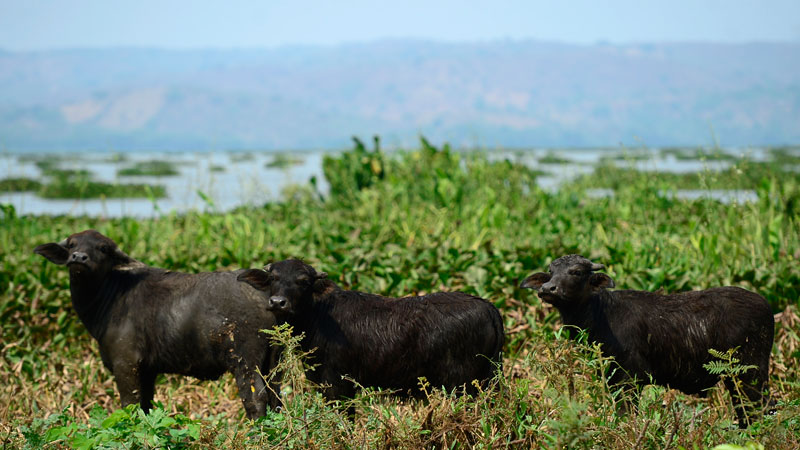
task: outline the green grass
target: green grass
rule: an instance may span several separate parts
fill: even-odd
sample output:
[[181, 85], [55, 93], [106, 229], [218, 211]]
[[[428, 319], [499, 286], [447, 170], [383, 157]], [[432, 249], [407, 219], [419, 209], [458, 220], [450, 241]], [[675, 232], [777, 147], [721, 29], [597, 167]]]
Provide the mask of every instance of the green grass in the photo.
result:
[[[741, 446], [754, 441], [773, 449], [800, 447], [800, 339], [798, 335], [800, 286], [799, 181], [765, 164], [735, 183], [753, 187], [759, 200], [744, 205], [665, 198], [660, 191], [677, 188], [674, 180], [628, 174], [609, 199], [586, 197], [586, 189], [602, 184], [607, 175], [601, 170], [551, 193], [538, 189], [534, 171], [510, 161], [491, 162], [481, 153], [460, 155], [424, 141], [418, 150], [385, 154], [378, 148], [369, 151], [358, 141], [353, 151], [324, 159], [323, 169], [332, 193], [323, 199], [310, 185], [295, 188], [289, 201], [239, 209], [223, 214], [174, 214], [155, 219], [17, 216], [9, 205], [0, 209], [0, 349], [0, 434], [12, 447], [46, 445], [77, 446], [83, 443], [147, 447], [414, 448], [709, 448], [724, 442]], [[207, 383], [176, 376], [162, 377], [155, 396], [162, 406], [147, 417], [133, 409], [121, 412], [112, 377], [99, 360], [96, 347], [70, 306], [68, 273], [31, 252], [37, 244], [56, 241], [85, 228], [95, 228], [112, 238], [128, 253], [148, 264], [188, 272], [258, 267], [269, 261], [300, 256], [344, 287], [393, 296], [457, 289], [488, 298], [502, 310], [507, 333], [503, 375], [492, 389], [473, 398], [457, 398], [432, 389], [426, 401], [402, 401], [369, 391], [352, 400], [357, 413], [352, 421], [308, 387], [297, 358], [284, 363], [284, 408], [256, 422], [245, 421], [231, 376]], [[704, 399], [657, 387], [645, 388], [632, 413], [618, 414], [616, 406], [626, 394], [609, 391], [600, 374], [609, 363], [594, 346], [567, 340], [555, 310], [518, 286], [520, 279], [565, 253], [579, 253], [605, 265], [619, 288], [676, 291], [724, 285], [742, 286], [765, 296], [778, 316], [770, 385], [777, 411], [743, 432], [737, 429], [727, 392], [715, 388]]]
[[174, 176], [180, 174], [172, 163], [165, 161], [152, 160], [152, 161], [137, 162], [131, 166], [117, 170], [117, 176]]

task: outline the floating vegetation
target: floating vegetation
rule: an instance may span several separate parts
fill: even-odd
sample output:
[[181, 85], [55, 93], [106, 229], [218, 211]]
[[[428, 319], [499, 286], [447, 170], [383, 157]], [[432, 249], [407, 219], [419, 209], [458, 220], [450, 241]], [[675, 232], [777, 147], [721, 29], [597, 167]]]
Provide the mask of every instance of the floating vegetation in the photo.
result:
[[166, 196], [166, 191], [164, 187], [159, 185], [110, 183], [93, 181], [85, 177], [59, 177], [44, 185], [37, 191], [37, 195], [44, 198], [57, 199], [80, 199], [103, 198], [162, 198]]
[[650, 152], [644, 151], [638, 151], [634, 152], [628, 152], [616, 153], [609, 155], [604, 155], [599, 158], [599, 161], [603, 162], [610, 161], [644, 161], [653, 159], [656, 155]]
[[231, 153], [229, 157], [232, 162], [242, 162], [255, 160], [255, 156], [251, 153], [247, 152], [234, 152], [236, 153]]
[[220, 172], [224, 172], [227, 170], [225, 166], [217, 165], [212, 165], [209, 167], [209, 171], [212, 172], [218, 173]]
[[129, 161], [128, 155], [124, 153], [114, 153], [104, 157], [100, 159], [100, 162], [115, 164], [116, 163], [121, 163]]
[[85, 178], [89, 178], [93, 175], [89, 170], [83, 169], [64, 169], [56, 167], [51, 167], [43, 170], [43, 174], [45, 177], [60, 178], [72, 178], [76, 177]]
[[775, 162], [785, 164], [800, 164], [800, 148], [794, 147], [777, 147], [775, 148], [770, 148], [768, 152], [772, 161]]
[[266, 163], [266, 167], [271, 168], [287, 168], [295, 165], [299, 165], [305, 162], [303, 158], [284, 153], [280, 153], [273, 156], [272, 160]]
[[36, 163], [42, 161], [51, 161], [56, 162], [61, 161], [63, 157], [57, 154], [38, 154], [40, 153], [31, 154], [25, 153], [27, 154], [22, 154], [17, 157], [18, 161], [27, 163], [30, 162]]
[[43, 181], [20, 177], [0, 180], [0, 192], [33, 192], [40, 197], [50, 199], [81, 199], [104, 198], [162, 198], [166, 196], [166, 189], [159, 185], [112, 183], [93, 181], [91, 171], [83, 169], [63, 169], [58, 167], [59, 159], [49, 160], [37, 160], [36, 164], [43, 172]]
[[568, 164], [574, 162], [570, 159], [566, 158], [559, 155], [554, 152], [549, 152], [544, 156], [539, 158], [538, 161], [541, 164]]
[[61, 170], [60, 168], [61, 160], [55, 156], [54, 158], [47, 158], [32, 160], [34, 164], [41, 172], [43, 176], [47, 176], [55, 174]]
[[0, 192], [19, 192], [36, 191], [40, 189], [43, 184], [39, 181], [28, 178], [8, 178], [0, 180]]
[[165, 161], [152, 160], [150, 161], [138, 162], [132, 166], [118, 170], [116, 175], [123, 176], [174, 176], [180, 174], [172, 163]]
[[663, 157], [672, 156], [677, 160], [684, 161], [701, 160], [708, 161], [735, 161], [739, 159], [737, 156], [726, 152], [720, 149], [711, 149], [707, 150], [701, 148], [693, 149], [665, 148], [660, 151], [660, 155]]
[[723, 170], [705, 170], [696, 172], [680, 173], [644, 170], [626, 167], [618, 167], [612, 164], [604, 163], [599, 164], [592, 174], [580, 176], [574, 183], [589, 188], [606, 188], [617, 189], [633, 186], [640, 186], [644, 184], [660, 184], [673, 186], [683, 189], [755, 189], [762, 185], [768, 179], [778, 179], [784, 182], [790, 182], [797, 179], [797, 174], [790, 171], [785, 167], [775, 163], [740, 160], [735, 164]]

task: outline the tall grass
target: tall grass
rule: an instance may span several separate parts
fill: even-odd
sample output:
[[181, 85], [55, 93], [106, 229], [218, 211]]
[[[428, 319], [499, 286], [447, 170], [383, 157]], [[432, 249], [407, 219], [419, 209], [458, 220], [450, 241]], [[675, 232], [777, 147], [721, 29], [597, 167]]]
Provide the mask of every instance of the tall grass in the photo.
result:
[[[800, 447], [800, 347], [798, 307], [800, 287], [800, 239], [796, 180], [766, 169], [753, 185], [759, 201], [745, 204], [725, 204], [709, 200], [686, 201], [662, 195], [664, 189], [677, 189], [671, 180], [632, 176], [608, 198], [590, 198], [584, 192], [604, 178], [600, 172], [550, 193], [536, 187], [536, 172], [509, 161], [491, 162], [481, 153], [461, 155], [423, 141], [419, 150], [387, 154], [357, 142], [353, 151], [325, 159], [324, 170], [332, 192], [324, 198], [310, 186], [297, 187], [285, 201], [219, 214], [174, 214], [150, 220], [77, 217], [20, 217], [7, 205], [0, 215], [0, 324], [3, 344], [0, 371], [0, 438], [14, 445], [74, 445], [75, 436], [141, 446], [317, 447], [418, 448], [510, 447], [575, 448], [706, 448], [722, 443], [760, 442], [769, 448]], [[94, 344], [70, 307], [67, 272], [32, 253], [35, 244], [56, 241], [85, 228], [95, 228], [115, 240], [128, 253], [148, 264], [189, 272], [258, 267], [269, 261], [300, 256], [346, 288], [396, 296], [457, 289], [486, 297], [501, 309], [507, 332], [504, 372], [492, 389], [472, 398], [457, 398], [429, 387], [426, 401], [400, 401], [383, 393], [367, 392], [354, 399], [357, 415], [351, 421], [340, 407], [327, 403], [297, 376], [285, 380], [284, 408], [257, 422], [245, 422], [231, 377], [204, 383], [176, 376], [163, 377], [156, 388], [163, 424], [132, 410], [114, 414], [119, 402], [110, 374], [101, 364]], [[631, 414], [617, 413], [625, 392], [609, 392], [602, 375], [609, 363], [592, 344], [566, 340], [555, 310], [517, 287], [520, 279], [565, 253], [579, 253], [605, 264], [618, 287], [671, 292], [733, 284], [764, 294], [778, 315], [770, 384], [777, 411], [743, 432], [733, 427], [734, 415], [726, 391], [715, 388], [705, 400], [655, 386], [645, 389]], [[138, 441], [134, 432], [157, 439]]]

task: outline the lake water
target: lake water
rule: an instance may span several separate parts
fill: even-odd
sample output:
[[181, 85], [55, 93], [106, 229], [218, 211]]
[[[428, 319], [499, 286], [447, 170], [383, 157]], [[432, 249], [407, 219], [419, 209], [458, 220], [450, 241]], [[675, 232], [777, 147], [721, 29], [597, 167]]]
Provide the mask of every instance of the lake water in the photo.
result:
[[[252, 153], [246, 155], [234, 153], [146, 153], [126, 154], [126, 162], [112, 162], [109, 154], [83, 154], [73, 163], [67, 159], [58, 166], [63, 169], [86, 169], [92, 173], [93, 180], [114, 183], [139, 183], [165, 186], [166, 197], [152, 201], [148, 199], [104, 199], [70, 200], [40, 198], [32, 192], [0, 193], [0, 202], [13, 204], [18, 214], [84, 215], [107, 217], [131, 216], [136, 217], [151, 217], [172, 212], [183, 213], [191, 210], [208, 211], [226, 211], [238, 206], [263, 204], [280, 198], [282, 188], [292, 184], [307, 184], [312, 176], [317, 178], [320, 189], [326, 193], [327, 187], [322, 172], [322, 152], [303, 152], [292, 155], [303, 162], [284, 168], [271, 168], [266, 165], [273, 160], [274, 154]], [[117, 170], [140, 161], [170, 161], [179, 172], [177, 176], [117, 176]], [[34, 162], [21, 160], [17, 155], [3, 155], [0, 159], [0, 178], [19, 177], [42, 178], [41, 172]]]
[[[277, 154], [268, 152], [207, 152], [187, 153], [141, 152], [124, 154], [124, 161], [115, 161], [111, 153], [56, 154], [51, 157], [59, 160], [59, 169], [89, 169], [94, 180], [115, 183], [139, 183], [163, 185], [166, 189], [166, 197], [152, 201], [148, 199], [101, 199], [78, 200], [43, 199], [30, 192], [0, 192], [0, 202], [13, 205], [18, 214], [112, 217], [152, 217], [173, 212], [181, 213], [193, 210], [223, 212], [242, 205], [259, 205], [280, 199], [283, 188], [293, 184], [307, 184], [312, 177], [316, 177], [318, 189], [325, 195], [328, 188], [322, 173], [322, 159], [325, 153], [320, 151], [290, 153], [301, 162], [285, 168], [271, 168], [267, 166]], [[543, 189], [554, 191], [563, 183], [583, 173], [590, 173], [601, 158], [622, 154], [631, 155], [629, 159], [615, 160], [616, 164], [640, 169], [673, 172], [689, 172], [724, 169], [732, 163], [725, 161], [680, 160], [671, 155], [662, 157], [657, 149], [624, 151], [619, 149], [596, 148], [561, 150], [544, 149], [487, 151], [488, 157], [493, 160], [509, 159], [549, 173], [536, 179]], [[29, 155], [0, 154], [0, 178], [21, 177], [41, 179], [43, 174]], [[170, 161], [180, 173], [176, 176], [118, 176], [117, 171], [138, 161]], [[672, 194], [680, 198], [692, 199], [704, 196], [724, 202], [756, 201], [755, 191], [718, 191], [680, 190]], [[725, 150], [736, 156], [746, 156], [754, 160], [767, 158], [767, 151], [759, 148]], [[542, 164], [539, 159], [552, 154], [569, 162], [556, 164]], [[588, 195], [614, 195], [611, 191], [596, 190]], [[639, 161], [635, 155], [645, 154], [650, 158]]]

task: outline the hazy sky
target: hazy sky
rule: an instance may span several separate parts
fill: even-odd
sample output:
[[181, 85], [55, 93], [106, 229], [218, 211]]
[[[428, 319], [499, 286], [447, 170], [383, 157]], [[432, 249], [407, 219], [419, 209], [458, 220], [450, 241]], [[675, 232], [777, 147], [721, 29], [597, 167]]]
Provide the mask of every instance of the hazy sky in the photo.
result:
[[11, 50], [49, 49], [53, 48], [133, 46], [184, 48], [272, 47], [289, 44], [334, 44], [390, 38], [418, 38], [449, 41], [471, 41], [527, 38], [578, 43], [605, 41], [616, 43], [671, 41], [713, 41], [718, 42], [785, 41], [800, 42], [800, 0], [751, 1], [735, 0], [674, 0], [657, 2], [648, 0], [513, 1], [431, 0], [382, 1], [352, 0], [311, 1], [299, 0], [280, 2], [269, 0], [190, 1], [150, 0], [119, 1], [109, 0], [0, 0], [0, 48]]

